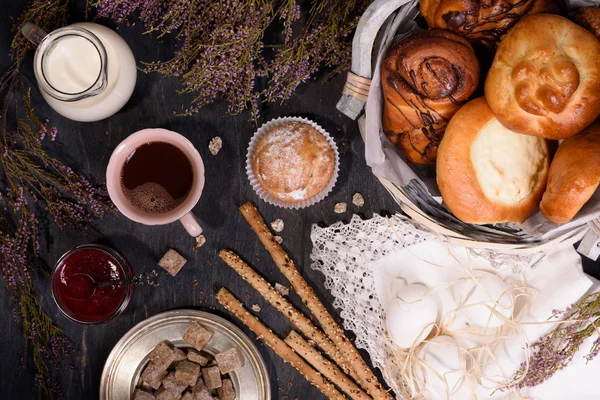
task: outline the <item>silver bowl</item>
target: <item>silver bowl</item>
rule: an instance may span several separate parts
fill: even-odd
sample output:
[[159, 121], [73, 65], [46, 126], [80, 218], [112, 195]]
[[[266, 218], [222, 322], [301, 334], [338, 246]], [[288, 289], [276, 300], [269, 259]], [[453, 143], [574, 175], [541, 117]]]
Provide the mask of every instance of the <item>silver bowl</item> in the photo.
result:
[[244, 360], [243, 367], [229, 374], [234, 386], [237, 400], [271, 400], [271, 394], [268, 374], [265, 363], [253, 342], [238, 328], [227, 320], [207, 312], [183, 309], [160, 313], [137, 324], [124, 335], [114, 347], [107, 359], [102, 373], [100, 389], [100, 400], [126, 400], [130, 399], [139, 379], [142, 370], [148, 362], [148, 355], [159, 342], [166, 340], [179, 348], [191, 347], [183, 342], [183, 334], [192, 322], [198, 322], [214, 332], [214, 336], [203, 351], [213, 356], [218, 353], [233, 347], [238, 349]]

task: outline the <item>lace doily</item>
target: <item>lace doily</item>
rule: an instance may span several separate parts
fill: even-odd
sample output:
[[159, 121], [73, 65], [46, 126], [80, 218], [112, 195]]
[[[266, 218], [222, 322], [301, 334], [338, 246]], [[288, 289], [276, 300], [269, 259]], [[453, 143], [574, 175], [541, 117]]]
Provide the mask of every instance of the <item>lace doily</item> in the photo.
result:
[[[333, 305], [341, 311], [344, 328], [353, 331], [356, 336], [356, 346], [366, 350], [370, 355], [373, 365], [381, 370], [388, 385], [397, 393], [402, 392], [398, 386], [401, 381], [401, 366], [393, 355], [394, 349], [385, 331], [385, 315], [376, 293], [372, 263], [394, 251], [437, 238], [432, 233], [425, 231], [404, 216], [397, 214], [390, 217], [382, 217], [376, 214], [370, 219], [364, 220], [355, 214], [347, 225], [341, 221], [325, 228], [314, 225], [311, 234], [313, 245], [311, 256], [311, 267], [325, 275], [325, 286], [335, 297]], [[486, 258], [495, 266], [508, 263], [516, 270], [528, 264], [525, 258], [486, 251], [472, 252], [473, 256]]]

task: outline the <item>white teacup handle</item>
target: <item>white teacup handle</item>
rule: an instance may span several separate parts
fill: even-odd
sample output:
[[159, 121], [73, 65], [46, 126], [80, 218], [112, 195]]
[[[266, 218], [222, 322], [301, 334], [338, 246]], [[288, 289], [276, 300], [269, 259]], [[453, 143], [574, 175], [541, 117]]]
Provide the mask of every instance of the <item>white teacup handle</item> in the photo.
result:
[[179, 219], [182, 224], [188, 233], [193, 237], [197, 237], [202, 233], [202, 229], [198, 221], [192, 212], [189, 212]]

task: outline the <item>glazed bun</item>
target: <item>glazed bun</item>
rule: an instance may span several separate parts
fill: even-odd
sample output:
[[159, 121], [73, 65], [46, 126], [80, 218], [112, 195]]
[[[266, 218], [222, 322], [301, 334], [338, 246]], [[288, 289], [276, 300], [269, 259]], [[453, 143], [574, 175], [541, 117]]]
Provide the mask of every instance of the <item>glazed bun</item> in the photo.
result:
[[389, 49], [382, 63], [381, 70], [382, 89], [384, 98], [383, 127], [385, 135], [398, 147], [409, 162], [417, 164], [434, 164], [438, 146], [448, 121], [476, 89], [479, 81], [479, 64], [471, 44], [464, 38], [452, 32], [443, 30], [431, 30], [414, 33]]
[[549, 14], [533, 14], [525, 17], [512, 28], [500, 43], [485, 82], [485, 96], [493, 113], [504, 126], [516, 132], [557, 140], [575, 135], [593, 122], [600, 114], [600, 42], [588, 31], [565, 18]]
[[564, 223], [569, 222], [593, 195], [599, 186], [600, 180], [600, 120], [595, 122], [579, 134], [563, 141], [560, 145], [550, 167], [547, 187], [540, 205], [540, 210], [545, 218], [556, 223]]
[[465, 37], [473, 42], [479, 42], [491, 49], [495, 49], [498, 43], [510, 28], [526, 15], [537, 13], [557, 13], [558, 9], [552, 0], [540, 0], [498, 1], [494, 2], [474, 0], [420, 0], [420, 12], [430, 28], [439, 28], [451, 30]]
[[437, 164], [437, 181], [444, 203], [455, 216], [466, 223], [483, 224], [506, 222], [521, 223], [536, 210], [545, 188], [549, 165], [548, 147], [545, 139], [516, 133], [503, 126], [493, 115], [485, 99], [481, 97], [471, 101], [462, 107], [450, 121], [438, 151]]

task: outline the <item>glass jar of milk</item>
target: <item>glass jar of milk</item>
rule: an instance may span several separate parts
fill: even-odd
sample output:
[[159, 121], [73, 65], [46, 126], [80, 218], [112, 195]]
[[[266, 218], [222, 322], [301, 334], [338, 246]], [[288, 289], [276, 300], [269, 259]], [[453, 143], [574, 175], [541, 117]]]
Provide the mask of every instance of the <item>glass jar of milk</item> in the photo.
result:
[[127, 103], [133, 92], [137, 77], [136, 61], [127, 43], [114, 31], [104, 26], [93, 23], [77, 23], [54, 31], [48, 34], [31, 23], [25, 23], [21, 29], [22, 33], [31, 41], [38, 46], [34, 58], [34, 73], [42, 95], [47, 102], [55, 111], [72, 120], [85, 122], [102, 120], [116, 113]]

